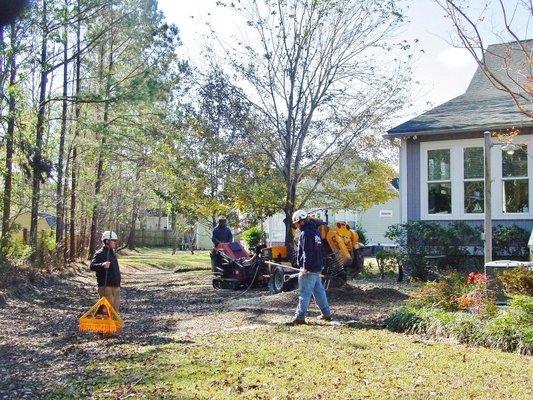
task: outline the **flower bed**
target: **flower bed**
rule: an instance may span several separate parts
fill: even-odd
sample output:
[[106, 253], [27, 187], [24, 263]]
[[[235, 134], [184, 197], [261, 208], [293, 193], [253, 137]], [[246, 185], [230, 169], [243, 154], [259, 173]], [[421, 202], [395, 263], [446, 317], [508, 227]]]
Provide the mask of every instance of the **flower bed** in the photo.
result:
[[407, 300], [406, 305], [394, 311], [386, 321], [387, 328], [393, 331], [451, 338], [461, 343], [484, 346], [527, 355], [533, 355], [533, 297], [522, 294], [512, 295], [509, 307], [502, 309], [497, 308], [486, 290], [487, 279], [484, 274], [470, 274], [466, 281], [457, 274], [452, 274], [440, 282], [431, 282]]

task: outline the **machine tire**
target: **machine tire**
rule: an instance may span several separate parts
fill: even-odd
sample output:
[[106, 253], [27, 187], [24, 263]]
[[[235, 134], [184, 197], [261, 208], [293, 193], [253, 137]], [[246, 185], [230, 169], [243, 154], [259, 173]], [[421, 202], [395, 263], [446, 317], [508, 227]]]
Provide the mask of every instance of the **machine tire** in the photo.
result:
[[221, 283], [219, 279], [213, 279], [212, 282], [213, 288], [216, 289], [221, 289], [222, 287], [221, 288]]
[[277, 294], [286, 291], [288, 291], [294, 288], [294, 278], [284, 283], [284, 277], [285, 273], [281, 267], [276, 267], [273, 271], [269, 279], [268, 284], [268, 289], [270, 294]]

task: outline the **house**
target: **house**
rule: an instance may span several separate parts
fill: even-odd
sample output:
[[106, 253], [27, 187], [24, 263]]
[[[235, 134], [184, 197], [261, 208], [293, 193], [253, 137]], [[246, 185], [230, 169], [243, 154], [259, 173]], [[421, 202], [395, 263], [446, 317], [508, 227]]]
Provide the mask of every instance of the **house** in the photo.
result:
[[[281, 213], [276, 213], [263, 222], [262, 227], [266, 235], [266, 244], [269, 246], [285, 244], [285, 226], [284, 222], [285, 214]], [[308, 212], [313, 214], [318, 218], [324, 221], [327, 221], [329, 225], [333, 225], [338, 221], [346, 222], [351, 228], [355, 228], [358, 220], [358, 216], [356, 212], [351, 210], [338, 210], [338, 211], [322, 209], [316, 210], [308, 210]]]
[[[483, 131], [504, 133], [510, 129], [518, 130], [519, 134], [512, 142], [521, 145], [520, 149], [511, 154], [498, 145], [491, 146], [492, 198], [492, 217], [494, 225], [517, 225], [528, 230], [533, 229], [533, 120], [519, 111], [509, 94], [495, 88], [479, 67], [465, 93], [389, 130], [385, 138], [401, 140], [400, 157], [400, 214], [402, 222], [419, 220], [430, 221], [467, 221], [472, 224], [482, 225], [484, 217], [484, 148]], [[525, 53], [519, 49], [518, 42], [489, 46], [485, 55], [488, 63], [501, 80], [512, 86], [512, 79], [532, 79], [526, 75], [520, 77], [519, 68], [526, 64]], [[520, 42], [530, 54], [533, 50], [533, 40]], [[508, 70], [502, 63], [502, 59], [508, 62]]]
[[[13, 231], [12, 236], [15, 238], [20, 238], [26, 243], [28, 243], [31, 223], [31, 212], [23, 212], [16, 216], [13, 223]], [[46, 235], [50, 236], [54, 234], [57, 222], [57, 217], [51, 214], [43, 212], [38, 212], [37, 229], [39, 235]]]
[[[386, 232], [391, 225], [400, 224], [400, 201], [398, 195], [392, 199], [382, 204], [378, 204], [371, 207], [358, 215], [358, 224], [365, 232], [367, 240], [367, 246], [379, 245], [382, 246], [390, 246], [394, 245], [391, 240], [385, 237]], [[399, 178], [394, 178], [391, 183], [397, 194], [399, 191]]]
[[164, 230], [171, 229], [171, 223], [170, 216], [165, 212], [161, 210], [153, 209], [149, 209], [144, 212], [137, 221], [137, 229], [144, 229], [150, 231], [159, 231]]

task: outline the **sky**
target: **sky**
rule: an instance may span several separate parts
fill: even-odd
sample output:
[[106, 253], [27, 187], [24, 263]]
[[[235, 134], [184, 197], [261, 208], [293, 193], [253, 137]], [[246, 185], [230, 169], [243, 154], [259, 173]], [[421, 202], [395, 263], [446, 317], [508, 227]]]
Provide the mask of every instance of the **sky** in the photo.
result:
[[[418, 45], [423, 52], [417, 51], [413, 69], [413, 80], [421, 82], [413, 90], [413, 105], [403, 114], [403, 120], [411, 118], [433, 107], [464, 93], [476, 69], [476, 63], [465, 49], [457, 48], [452, 45], [454, 38], [452, 26], [444, 17], [444, 11], [432, 0], [405, 0], [409, 6], [406, 10], [409, 21], [398, 34], [398, 39], [419, 39]], [[206, 21], [210, 22], [214, 29], [224, 40], [231, 41], [233, 36], [238, 36], [240, 31], [237, 21], [228, 10], [216, 6], [216, 0], [159, 0], [160, 9], [165, 13], [168, 21], [178, 26], [183, 45], [179, 52], [193, 62], [200, 56], [204, 43], [211, 39]], [[473, 7], [479, 7], [487, 2], [484, 0], [472, 0]], [[487, 25], [491, 20], [490, 9], [487, 13]]]

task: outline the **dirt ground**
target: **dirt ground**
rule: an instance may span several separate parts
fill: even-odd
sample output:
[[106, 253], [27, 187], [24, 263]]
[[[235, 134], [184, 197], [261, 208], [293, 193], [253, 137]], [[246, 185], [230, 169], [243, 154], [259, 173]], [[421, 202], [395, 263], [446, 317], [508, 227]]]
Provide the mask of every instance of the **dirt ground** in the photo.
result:
[[[161, 344], [171, 341], [193, 340], [195, 336], [224, 331], [238, 331], [282, 324], [291, 319], [297, 302], [297, 290], [270, 296], [266, 290], [254, 289], [245, 293], [227, 290], [212, 289], [209, 271], [176, 273], [168, 269], [147, 266], [137, 267], [122, 265], [123, 286], [121, 290], [122, 302], [120, 312], [125, 321], [125, 329], [119, 336], [107, 339], [77, 331], [77, 320], [81, 313], [97, 300], [94, 275], [90, 272], [88, 266], [80, 265], [77, 272], [61, 276], [42, 276], [32, 279], [33, 283], [21, 282], [0, 289], [0, 399], [41, 399], [59, 386], [68, 386], [70, 380], [84, 380], [89, 364], [121, 354], [125, 346], [134, 345], [140, 346]], [[345, 287], [330, 290], [329, 296], [336, 323], [380, 327], [385, 316], [405, 298], [406, 287], [389, 280], [354, 281]], [[318, 310], [312, 305], [309, 320], [318, 315]]]

